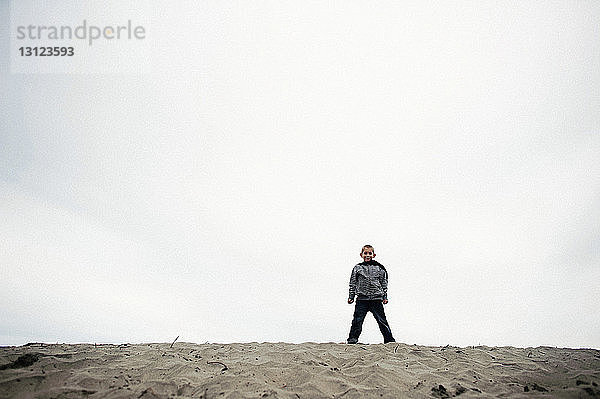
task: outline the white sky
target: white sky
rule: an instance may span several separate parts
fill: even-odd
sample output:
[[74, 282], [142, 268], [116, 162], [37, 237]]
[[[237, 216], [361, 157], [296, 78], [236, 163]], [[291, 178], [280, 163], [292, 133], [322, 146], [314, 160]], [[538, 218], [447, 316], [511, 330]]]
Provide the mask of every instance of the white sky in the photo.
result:
[[[387, 315], [397, 341], [411, 344], [600, 347], [600, 3], [594, 1], [462, 2], [375, 2], [349, 1], [180, 2], [129, 9], [101, 10], [116, 21], [139, 20], [147, 26], [147, 57], [137, 60], [143, 73], [88, 74], [85, 65], [79, 74], [12, 74], [8, 57], [0, 58], [0, 346], [34, 342], [167, 342], [175, 339], [194, 342], [305, 341], [342, 342], [347, 337], [354, 306], [346, 303], [350, 273], [363, 243], [371, 243], [390, 275]], [[8, 1], [0, 2], [0, 49], [5, 55], [13, 44]], [[372, 315], [366, 317], [362, 342], [383, 342]], [[73, 11], [72, 24], [94, 19], [100, 8]]]

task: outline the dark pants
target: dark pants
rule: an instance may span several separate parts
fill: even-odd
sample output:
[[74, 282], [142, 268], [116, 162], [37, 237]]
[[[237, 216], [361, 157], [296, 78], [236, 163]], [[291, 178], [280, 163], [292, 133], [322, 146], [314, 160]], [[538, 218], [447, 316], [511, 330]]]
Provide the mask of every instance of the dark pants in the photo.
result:
[[362, 325], [366, 316], [369, 311], [373, 314], [378, 324], [380, 330], [384, 338], [384, 343], [395, 342], [390, 328], [386, 318], [383, 305], [381, 300], [356, 300], [355, 309], [349, 335], [348, 342], [356, 342], [358, 339], [362, 331]]

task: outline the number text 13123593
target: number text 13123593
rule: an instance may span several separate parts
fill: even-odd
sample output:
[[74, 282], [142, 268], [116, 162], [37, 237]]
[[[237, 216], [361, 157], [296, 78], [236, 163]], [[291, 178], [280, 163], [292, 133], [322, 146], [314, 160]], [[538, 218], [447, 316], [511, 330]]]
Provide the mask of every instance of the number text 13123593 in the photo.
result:
[[39, 56], [74, 56], [74, 47], [20, 47], [19, 50], [21, 56], [29, 57], [32, 56], [38, 57]]

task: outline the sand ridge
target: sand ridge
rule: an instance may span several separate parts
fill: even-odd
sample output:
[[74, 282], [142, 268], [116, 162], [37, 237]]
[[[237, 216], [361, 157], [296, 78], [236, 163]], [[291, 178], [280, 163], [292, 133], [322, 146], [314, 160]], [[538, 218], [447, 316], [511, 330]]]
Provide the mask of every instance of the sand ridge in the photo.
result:
[[179, 397], [212, 398], [383, 398], [513, 397], [517, 398], [548, 397], [572, 398], [600, 397], [600, 351], [592, 349], [489, 347], [432, 347], [395, 343], [367, 345], [363, 344], [352, 345], [333, 343], [265, 343], [198, 344], [177, 342], [172, 345], [168, 343], [105, 345], [83, 344], [30, 344], [18, 347], [0, 347], [0, 398], [172, 398]]

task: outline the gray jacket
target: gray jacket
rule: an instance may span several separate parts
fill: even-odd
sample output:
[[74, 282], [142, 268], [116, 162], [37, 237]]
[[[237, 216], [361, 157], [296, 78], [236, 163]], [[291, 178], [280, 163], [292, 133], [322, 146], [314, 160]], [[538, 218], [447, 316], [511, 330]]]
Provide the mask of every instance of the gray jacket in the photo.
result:
[[358, 295], [358, 299], [381, 300], [387, 299], [388, 276], [384, 267], [374, 260], [360, 263], [354, 266], [350, 279], [349, 286], [349, 299], [354, 299], [354, 295]]

